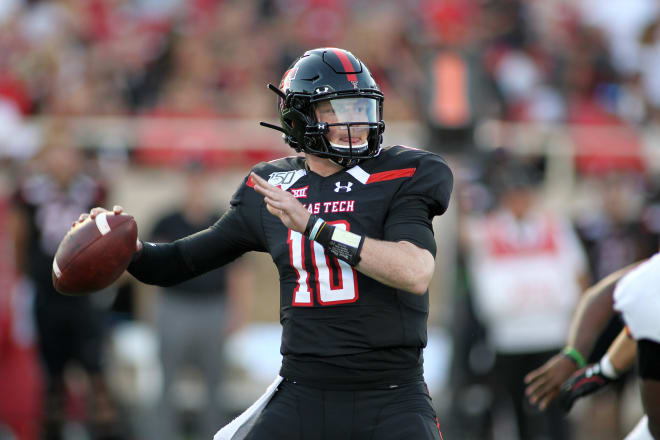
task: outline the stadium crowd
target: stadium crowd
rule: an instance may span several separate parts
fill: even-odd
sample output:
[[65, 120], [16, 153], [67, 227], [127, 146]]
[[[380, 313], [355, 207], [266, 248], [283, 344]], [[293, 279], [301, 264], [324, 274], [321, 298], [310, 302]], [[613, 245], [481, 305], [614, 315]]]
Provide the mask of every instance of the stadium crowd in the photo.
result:
[[[179, 137], [159, 135], [163, 125], [137, 128], [130, 121], [211, 121], [251, 121], [276, 119], [275, 101], [264, 85], [277, 82], [292, 61], [307, 49], [326, 46], [346, 48], [368, 64], [385, 96], [386, 120], [413, 124], [418, 145], [447, 157], [458, 181], [452, 204], [459, 227], [437, 240], [453, 240], [452, 271], [440, 271], [452, 288], [431, 304], [439, 311], [435, 324], [447, 329], [453, 341], [450, 375], [443, 389], [462, 397], [440, 404], [440, 421], [448, 439], [512, 439], [522, 428], [498, 406], [497, 348], [493, 344], [491, 323], [480, 301], [474, 242], [459, 240], [472, 222], [499, 210], [502, 194], [531, 186], [552, 200], [557, 194], [545, 192], [553, 170], [548, 158], [561, 154], [567, 141], [571, 148], [575, 192], [554, 204], [580, 238], [573, 263], [584, 271], [581, 288], [658, 250], [660, 221], [660, 6], [655, 0], [354, 0], [2, 0], [0, 4], [0, 224], [4, 225], [21, 182], [39, 167], [56, 131], [73, 129], [69, 143], [84, 152], [90, 163], [106, 157], [106, 147], [118, 141], [100, 136], [78, 136], [76, 121], [99, 119], [132, 131], [120, 141], [123, 166], [139, 173], [161, 166], [173, 168], [186, 158], [204, 162], [212, 169], [228, 162], [245, 166], [279, 155], [260, 140], [254, 145], [234, 145], [226, 151], [213, 143], [221, 136], [236, 139], [230, 124], [218, 135], [210, 134], [197, 144], [186, 144], [187, 135], [201, 136], [198, 124]], [[0, 365], [0, 389], [0, 438], [40, 439], [45, 386], [33, 369], [39, 366], [38, 341], [28, 329], [27, 291], [14, 255], [12, 237], [0, 230]], [[627, 428], [622, 420], [624, 384], [569, 419], [574, 438], [621, 438]], [[114, 303], [101, 305], [110, 316], [104, 322], [108, 330], [120, 319], [140, 319], [130, 298], [131, 280], [124, 280]], [[131, 414], [129, 426], [103, 432], [127, 438], [149, 438], [149, 429], [138, 426], [144, 420]], [[88, 415], [74, 389], [66, 396], [68, 417], [83, 421]], [[598, 360], [622, 325], [614, 319], [591, 356]], [[532, 343], [522, 351], [545, 352], [537, 366], [562, 347]], [[105, 182], [112, 201], [113, 177], [96, 162], [91, 173]], [[578, 297], [561, 300], [566, 323]], [[540, 130], [520, 139], [525, 127], [550, 127], [562, 136]], [[10, 372], [27, 371], [23, 390]], [[506, 177], [522, 167], [527, 178], [524, 182]], [[484, 129], [486, 123], [495, 121], [499, 135]], [[124, 408], [106, 410], [120, 414], [109, 418], [122, 419]], [[79, 433], [66, 431], [65, 439], [81, 438]], [[12, 393], [24, 396], [20, 401], [4, 398]], [[222, 158], [229, 154], [241, 156], [236, 162]], [[267, 142], [279, 143], [270, 133]]]

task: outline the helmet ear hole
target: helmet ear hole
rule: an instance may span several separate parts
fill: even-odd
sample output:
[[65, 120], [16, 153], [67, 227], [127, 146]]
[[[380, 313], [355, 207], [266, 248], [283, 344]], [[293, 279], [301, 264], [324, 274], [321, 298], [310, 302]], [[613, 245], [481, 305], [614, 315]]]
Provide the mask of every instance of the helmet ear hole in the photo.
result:
[[302, 111], [304, 107], [304, 103], [299, 99], [298, 98], [294, 98], [293, 100], [292, 98], [292, 104], [293, 108], [298, 109], [296, 110]]

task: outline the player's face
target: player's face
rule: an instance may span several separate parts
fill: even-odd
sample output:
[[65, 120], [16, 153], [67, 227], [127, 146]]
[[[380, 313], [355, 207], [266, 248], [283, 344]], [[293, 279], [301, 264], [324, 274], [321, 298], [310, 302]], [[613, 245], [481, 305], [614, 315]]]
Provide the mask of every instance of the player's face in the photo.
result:
[[356, 125], [351, 125], [349, 130], [349, 125], [338, 125], [329, 127], [329, 132], [326, 136], [328, 140], [334, 148], [343, 149], [348, 149], [350, 145], [355, 149], [359, 149], [366, 148], [369, 131], [369, 127], [366, 123], [373, 123], [377, 121], [377, 104], [376, 100], [368, 98], [344, 98], [324, 101], [319, 102], [316, 106], [315, 110], [317, 121], [332, 124], [359, 123]]

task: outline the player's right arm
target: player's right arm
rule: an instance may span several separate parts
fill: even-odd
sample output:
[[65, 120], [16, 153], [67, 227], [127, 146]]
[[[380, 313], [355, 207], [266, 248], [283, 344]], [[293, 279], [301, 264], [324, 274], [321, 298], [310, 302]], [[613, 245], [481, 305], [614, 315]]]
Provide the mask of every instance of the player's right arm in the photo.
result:
[[[566, 347], [575, 350], [573, 353], [582, 358], [584, 364], [584, 357], [590, 353], [598, 336], [614, 312], [613, 308], [612, 287], [626, 274], [642, 262], [632, 264], [609, 275], [585, 291], [582, 297], [572, 320]], [[525, 383], [527, 384], [526, 393], [531, 403], [538, 404], [541, 409], [545, 409], [559, 394], [561, 386], [572, 374], [585, 365], [581, 365], [562, 351], [549, 360], [545, 364], [529, 373], [525, 378]]]
[[[145, 283], [161, 286], [172, 286], [229, 263], [250, 250], [265, 251], [262, 231], [256, 225], [259, 215], [249, 215], [243, 212], [251, 208], [244, 201], [242, 195], [245, 187], [244, 183], [233, 196], [230, 209], [212, 226], [204, 230], [170, 243], [155, 243], [138, 241], [133, 259], [127, 270], [137, 279]], [[106, 209], [100, 208], [93, 208], [89, 215], [92, 219]], [[120, 214], [124, 209], [117, 205], [113, 209], [114, 214]], [[83, 221], [88, 215], [83, 213], [77, 221]]]

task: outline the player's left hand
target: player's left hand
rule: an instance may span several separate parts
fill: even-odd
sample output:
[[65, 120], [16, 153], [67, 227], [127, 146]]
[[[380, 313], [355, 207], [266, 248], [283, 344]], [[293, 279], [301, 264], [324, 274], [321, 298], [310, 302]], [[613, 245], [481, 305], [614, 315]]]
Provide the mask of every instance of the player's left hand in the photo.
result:
[[545, 410], [548, 406], [558, 395], [562, 385], [577, 369], [574, 363], [561, 353], [554, 356], [543, 365], [537, 369], [532, 371], [526, 375], [524, 380], [527, 385], [525, 393], [532, 404], [537, 404], [541, 410]]
[[284, 225], [288, 228], [299, 232], [304, 233], [310, 214], [304, 206], [290, 193], [270, 184], [265, 180], [254, 173], [251, 173], [251, 178], [254, 183], [254, 188], [259, 194], [263, 195], [268, 211], [272, 214], [280, 218]]

